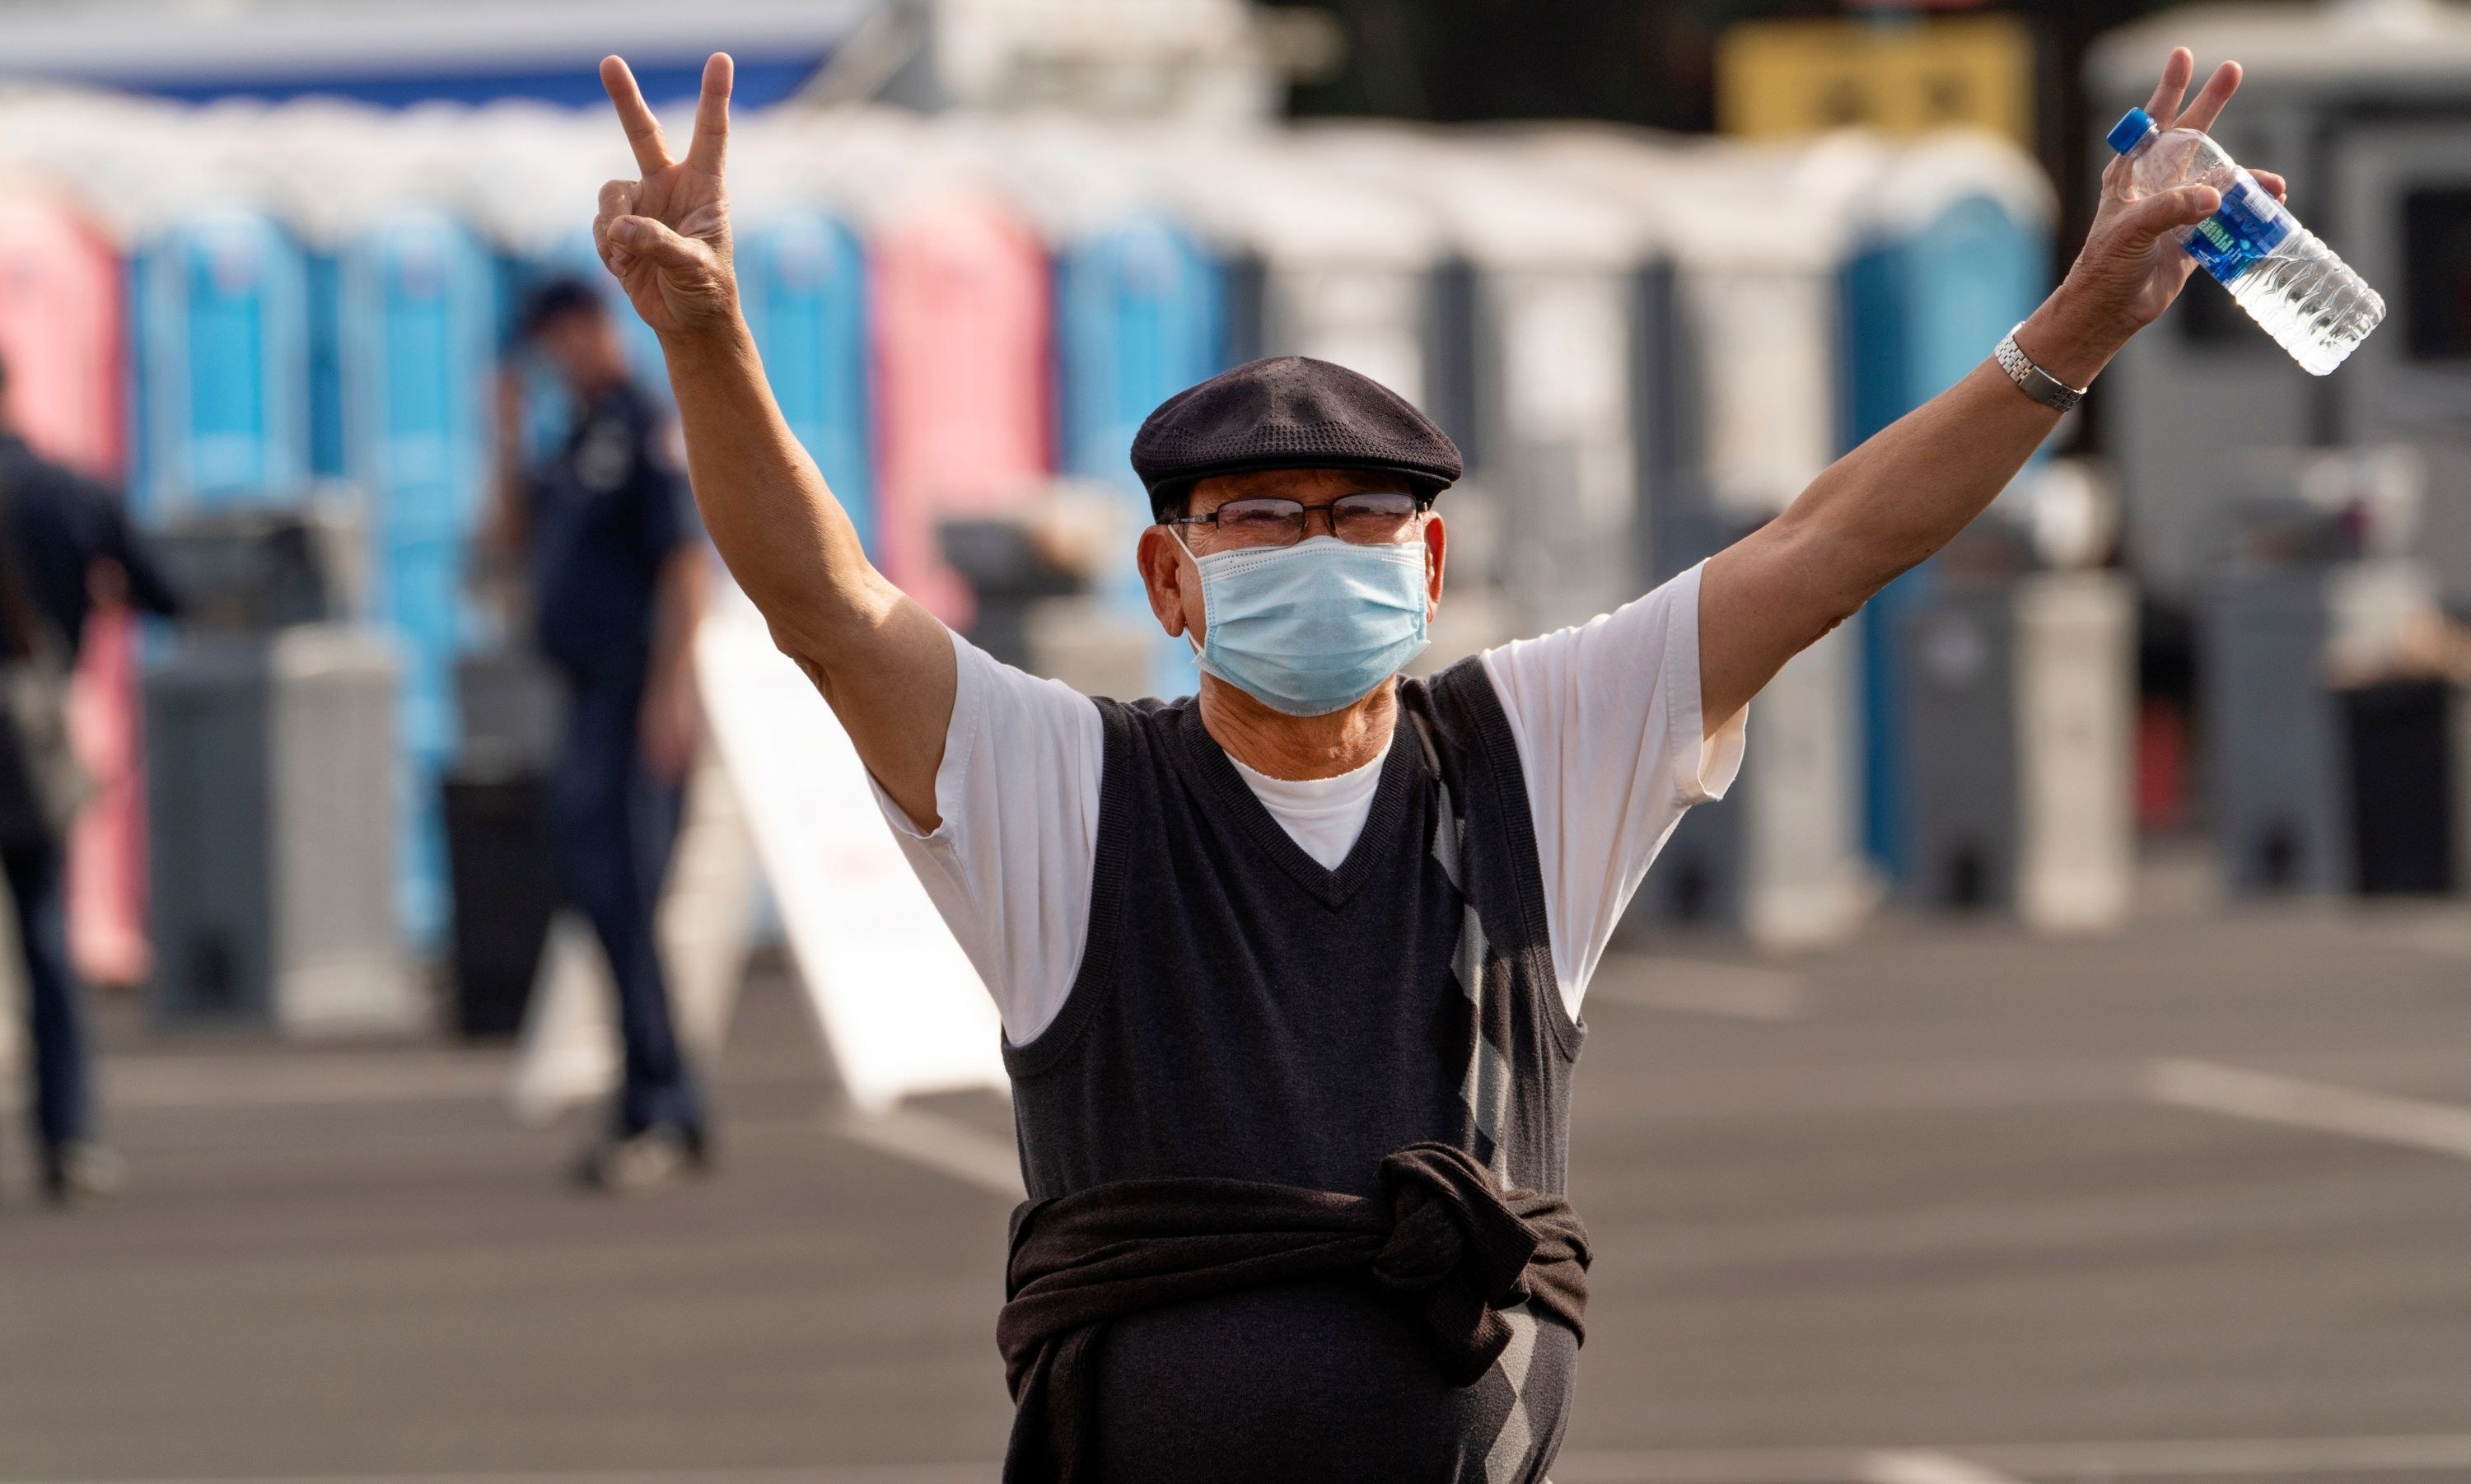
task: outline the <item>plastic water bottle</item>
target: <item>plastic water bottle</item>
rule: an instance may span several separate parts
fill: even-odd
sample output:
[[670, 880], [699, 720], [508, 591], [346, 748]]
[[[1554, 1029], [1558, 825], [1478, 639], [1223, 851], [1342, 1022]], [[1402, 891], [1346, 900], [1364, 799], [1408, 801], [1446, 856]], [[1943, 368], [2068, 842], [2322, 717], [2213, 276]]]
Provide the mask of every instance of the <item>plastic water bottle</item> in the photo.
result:
[[2132, 108], [2108, 134], [2108, 144], [2130, 161], [2131, 196], [2139, 197], [2189, 184], [2209, 184], [2221, 192], [2222, 205], [2215, 215], [2177, 233], [2177, 240], [2306, 371], [2320, 376], [2335, 370], [2385, 318], [2385, 301], [2204, 132], [2190, 128], [2162, 131], [2143, 108]]

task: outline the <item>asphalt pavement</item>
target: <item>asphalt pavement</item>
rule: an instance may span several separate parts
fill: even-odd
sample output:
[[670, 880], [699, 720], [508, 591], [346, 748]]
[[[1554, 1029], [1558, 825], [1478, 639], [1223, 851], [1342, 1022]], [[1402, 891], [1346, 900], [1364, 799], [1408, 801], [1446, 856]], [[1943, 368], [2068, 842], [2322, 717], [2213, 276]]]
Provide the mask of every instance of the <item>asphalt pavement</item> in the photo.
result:
[[[2208, 905], [2182, 873], [2155, 878], [2142, 921], [2111, 937], [2040, 940], [2006, 924], [1884, 918], [1850, 948], [1802, 959], [1756, 960], [1717, 937], [1612, 955], [1592, 989], [1576, 1101], [1572, 1194], [1600, 1254], [1562, 1484], [1916, 1484], [2471, 1479], [2471, 907]], [[643, 1199], [586, 1198], [559, 1180], [578, 1131], [521, 1125], [506, 1111], [507, 1053], [433, 1046], [285, 1047], [249, 1037], [170, 1038], [117, 1025], [105, 1072], [113, 1130], [137, 1177], [120, 1201], [60, 1216], [35, 1206], [19, 1152], [0, 1154], [0, 1484], [193, 1480], [435, 1484], [953, 1484], [993, 1480], [1008, 1415], [993, 1342], [1010, 1149], [1003, 1107], [992, 1096], [934, 1099], [876, 1121], [845, 1115], [795, 994], [776, 972], [751, 981], [718, 1076], [724, 1166], [712, 1180]]]

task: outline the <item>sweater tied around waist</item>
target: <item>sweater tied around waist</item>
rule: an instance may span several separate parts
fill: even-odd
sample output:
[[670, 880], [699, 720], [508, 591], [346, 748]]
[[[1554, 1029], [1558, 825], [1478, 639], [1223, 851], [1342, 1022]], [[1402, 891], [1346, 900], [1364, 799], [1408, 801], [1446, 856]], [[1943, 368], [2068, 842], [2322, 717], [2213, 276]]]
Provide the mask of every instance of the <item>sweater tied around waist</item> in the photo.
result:
[[1582, 1338], [1589, 1251], [1585, 1229], [1563, 1197], [1501, 1188], [1484, 1166], [1455, 1145], [1427, 1142], [1399, 1149], [1380, 1162], [1378, 1195], [1366, 1196], [1215, 1177], [1118, 1181], [1016, 1208], [1011, 1220], [1006, 1301], [997, 1333], [1017, 1412], [1005, 1460], [1004, 1484], [1091, 1484], [1094, 1344], [1110, 1320], [1211, 1296], [1354, 1272], [1420, 1317], [1444, 1378], [1453, 1386], [1472, 1385], [1496, 1361], [1512, 1337], [1503, 1312], [1526, 1304], [1562, 1321]]

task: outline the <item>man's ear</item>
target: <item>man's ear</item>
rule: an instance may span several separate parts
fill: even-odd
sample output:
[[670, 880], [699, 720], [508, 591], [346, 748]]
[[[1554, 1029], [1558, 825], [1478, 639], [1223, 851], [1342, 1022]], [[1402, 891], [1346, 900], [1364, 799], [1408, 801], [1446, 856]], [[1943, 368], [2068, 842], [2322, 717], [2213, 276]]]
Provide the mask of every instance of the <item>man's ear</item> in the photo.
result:
[[1428, 591], [1428, 624], [1436, 617], [1443, 591], [1446, 561], [1447, 535], [1444, 521], [1437, 512], [1427, 516], [1424, 534], [1426, 553]]
[[1141, 532], [1137, 547], [1137, 560], [1151, 609], [1168, 637], [1180, 637], [1186, 632], [1185, 601], [1188, 573], [1178, 553], [1180, 544], [1165, 526], [1153, 524]]

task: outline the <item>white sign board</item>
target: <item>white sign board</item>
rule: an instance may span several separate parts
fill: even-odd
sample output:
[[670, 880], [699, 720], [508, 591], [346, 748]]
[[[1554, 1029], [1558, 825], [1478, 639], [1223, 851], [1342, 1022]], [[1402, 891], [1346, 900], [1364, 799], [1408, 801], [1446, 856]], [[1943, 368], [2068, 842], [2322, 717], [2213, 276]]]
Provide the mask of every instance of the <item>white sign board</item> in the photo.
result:
[[733, 783], [804, 985], [851, 1102], [861, 1112], [882, 1112], [911, 1094], [1007, 1085], [1000, 1049], [1000, 1026], [992, 1000], [900, 852], [873, 797], [864, 768], [847, 735], [806, 675], [775, 648], [760, 615], [732, 588], [718, 597], [697, 633], [697, 673], [715, 744]]

